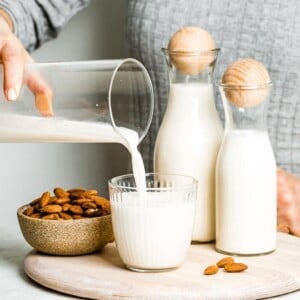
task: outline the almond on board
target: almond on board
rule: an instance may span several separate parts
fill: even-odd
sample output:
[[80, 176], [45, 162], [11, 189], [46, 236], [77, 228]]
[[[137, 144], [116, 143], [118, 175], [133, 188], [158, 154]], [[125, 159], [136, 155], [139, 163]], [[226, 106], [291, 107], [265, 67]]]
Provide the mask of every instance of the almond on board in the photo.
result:
[[219, 269], [216, 265], [211, 265], [209, 266], [204, 270], [203, 274], [206, 275], [212, 275], [217, 273]]
[[224, 257], [224, 258], [220, 260], [217, 262], [217, 266], [220, 268], [225, 268], [223, 267], [227, 264], [231, 264], [234, 263], [234, 258], [232, 257]]
[[227, 264], [224, 266], [224, 270], [227, 272], [234, 273], [241, 272], [247, 269], [248, 267], [248, 266], [242, 263], [230, 263], [232, 264]]

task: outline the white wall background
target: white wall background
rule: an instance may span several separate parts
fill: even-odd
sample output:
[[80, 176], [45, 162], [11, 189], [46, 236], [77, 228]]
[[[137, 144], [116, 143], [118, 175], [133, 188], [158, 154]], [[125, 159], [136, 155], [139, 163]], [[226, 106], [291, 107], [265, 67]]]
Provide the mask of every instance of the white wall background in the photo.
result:
[[[120, 145], [96, 144], [15, 144], [0, 144], [0, 164], [1, 168], [0, 177], [1, 197], [0, 226], [17, 226], [16, 211], [19, 206], [29, 202], [47, 190], [52, 190], [56, 185], [68, 188], [79, 186], [90, 188], [99, 188], [105, 195], [107, 191], [107, 180], [111, 177], [122, 174], [128, 171], [129, 156], [125, 148]], [[71, 21], [56, 40], [48, 43], [34, 53], [34, 58], [38, 61], [62, 61], [113, 58], [119, 58], [126, 57], [125, 26], [126, 0], [93, 0], [90, 6], [75, 17]]]

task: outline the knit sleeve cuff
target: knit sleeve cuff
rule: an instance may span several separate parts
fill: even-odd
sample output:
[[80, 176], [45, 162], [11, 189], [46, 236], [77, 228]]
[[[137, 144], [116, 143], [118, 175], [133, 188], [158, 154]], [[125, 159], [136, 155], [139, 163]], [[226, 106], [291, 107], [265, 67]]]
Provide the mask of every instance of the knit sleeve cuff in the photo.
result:
[[18, 26], [17, 25], [17, 21], [15, 16], [17, 12], [17, 9], [15, 9], [14, 5], [8, 4], [7, 2], [9, 1], [0, 1], [0, 9], [1, 9], [7, 13], [10, 17], [12, 21], [14, 33], [17, 35], [17, 30]]

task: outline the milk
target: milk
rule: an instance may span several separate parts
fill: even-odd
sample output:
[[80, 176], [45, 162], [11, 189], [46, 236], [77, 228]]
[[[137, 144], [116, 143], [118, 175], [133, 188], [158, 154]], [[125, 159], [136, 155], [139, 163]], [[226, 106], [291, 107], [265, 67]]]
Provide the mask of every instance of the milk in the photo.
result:
[[[133, 269], [162, 270], [177, 267], [183, 263], [191, 240], [195, 202], [193, 197], [187, 201], [184, 193], [179, 191], [174, 192], [168, 191], [152, 192], [146, 191], [145, 171], [143, 161], [137, 147], [139, 140], [137, 132], [126, 128], [118, 127], [122, 137], [114, 131], [110, 124], [100, 122], [74, 121], [53, 117], [46, 118], [40, 117], [3, 114], [0, 119], [0, 141], [27, 141], [76, 142], [115, 142], [123, 144], [131, 154], [133, 171], [138, 192], [124, 193], [117, 193], [123, 197], [120, 201], [111, 198], [113, 229], [119, 253], [122, 259], [127, 266]], [[188, 195], [193, 194], [188, 191]]]
[[140, 190], [145, 189], [146, 185], [145, 180], [145, 171], [143, 161], [138, 149], [139, 137], [137, 132], [120, 126], [118, 129], [122, 136], [116, 133], [112, 126], [108, 123], [100, 122], [76, 121], [68, 120], [54, 116], [49, 117], [26, 116], [14, 114], [0, 114], [0, 142], [70, 142], [83, 143], [87, 142], [91, 143], [121, 143], [128, 149], [131, 154], [133, 172], [135, 176], [137, 186]]
[[183, 201], [184, 196], [177, 192], [165, 192], [147, 192], [142, 200], [144, 201], [144, 206], [140, 206], [141, 199], [139, 193], [134, 192], [130, 192], [122, 194], [122, 199], [111, 199], [113, 228], [118, 250], [123, 262], [128, 268], [140, 270], [159, 270], [177, 267], [183, 263], [190, 243], [193, 223], [194, 209], [194, 201], [191, 200]]
[[224, 139], [217, 162], [217, 171], [216, 214], [217, 218], [216, 235], [216, 248], [221, 251], [236, 254], [259, 254], [271, 252], [275, 249], [276, 243], [276, 167], [275, 160], [267, 132], [260, 130], [236, 130], [229, 130]]
[[167, 109], [157, 137], [154, 156], [154, 168], [155, 172], [186, 175], [198, 179], [198, 194], [195, 211], [195, 217], [193, 233], [192, 237], [193, 241], [212, 241], [215, 237], [215, 163], [222, 137], [222, 127], [217, 113], [215, 108], [212, 84], [206, 83], [171, 83], [170, 88], [169, 99]]
[[[126, 141], [114, 131], [113, 127], [108, 123], [99, 122], [75, 121], [65, 119], [58, 117], [47, 117], [27, 116], [15, 114], [2, 114], [0, 116], [0, 141], [4, 142], [74, 142], [78, 143], [85, 142], [98, 142], [105, 143], [116, 142], [126, 144]], [[131, 137], [130, 140], [138, 141], [138, 137], [137, 133], [121, 126], [120, 131]]]

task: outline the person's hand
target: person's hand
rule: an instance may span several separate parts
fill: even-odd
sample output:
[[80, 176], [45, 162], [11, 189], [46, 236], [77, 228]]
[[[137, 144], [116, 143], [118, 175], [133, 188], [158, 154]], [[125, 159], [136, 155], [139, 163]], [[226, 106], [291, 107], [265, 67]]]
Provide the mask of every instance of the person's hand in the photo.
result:
[[26, 50], [21, 43], [13, 33], [13, 24], [9, 16], [5, 11], [0, 9], [0, 61], [3, 65], [4, 80], [3, 84], [3, 88], [6, 99], [10, 101], [13, 101], [17, 99], [24, 79], [24, 81], [35, 96], [36, 107], [42, 115], [52, 115], [52, 91], [41, 77], [35, 73], [29, 73], [24, 76], [24, 67], [26, 63], [32, 63], [33, 59]]
[[277, 215], [278, 231], [286, 232], [300, 237], [300, 178], [286, 172], [278, 167], [277, 174], [277, 200], [278, 204]]

